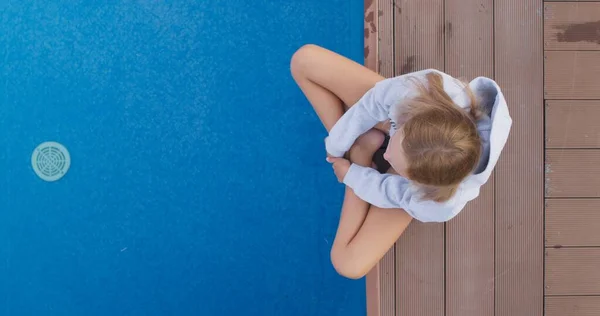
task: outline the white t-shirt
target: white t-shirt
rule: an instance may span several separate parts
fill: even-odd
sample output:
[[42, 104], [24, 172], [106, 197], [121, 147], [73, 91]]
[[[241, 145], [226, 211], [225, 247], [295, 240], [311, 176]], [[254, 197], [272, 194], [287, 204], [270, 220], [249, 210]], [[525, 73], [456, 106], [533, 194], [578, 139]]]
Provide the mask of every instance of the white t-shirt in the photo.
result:
[[[470, 82], [469, 86], [478, 100], [485, 115], [477, 123], [477, 128], [482, 140], [483, 152], [479, 165], [474, 173], [469, 176], [460, 184], [456, 193], [450, 200], [441, 203], [421, 199], [418, 187], [412, 185], [410, 180], [398, 175], [380, 173], [374, 169], [352, 164], [343, 182], [352, 189], [358, 197], [371, 204], [383, 208], [402, 208], [414, 218], [422, 222], [445, 222], [456, 216], [468, 202], [476, 198], [479, 194], [480, 188], [489, 178], [509, 135], [512, 122], [505, 99], [498, 85], [492, 79], [479, 77]], [[471, 102], [462, 85], [454, 78], [433, 68], [380, 81], [341, 117], [331, 130], [326, 140], [326, 151], [334, 157], [342, 157], [350, 148], [358, 137], [372, 128], [378, 123], [390, 119], [394, 127], [395, 113], [404, 100], [414, 97], [419, 92], [410, 77], [420, 80], [426, 85], [425, 74], [435, 72], [442, 76], [445, 91], [457, 105], [468, 111]], [[395, 128], [391, 127], [390, 136], [395, 132]]]

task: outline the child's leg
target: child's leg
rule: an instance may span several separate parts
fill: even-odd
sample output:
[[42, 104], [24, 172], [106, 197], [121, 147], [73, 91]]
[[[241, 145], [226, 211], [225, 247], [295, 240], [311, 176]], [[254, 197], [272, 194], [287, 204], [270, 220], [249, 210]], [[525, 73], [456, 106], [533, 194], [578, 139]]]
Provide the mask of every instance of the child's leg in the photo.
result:
[[[385, 79], [376, 73], [340, 55], [313, 45], [308, 45], [303, 47], [294, 54], [291, 64], [292, 75], [312, 105], [328, 132], [343, 114], [345, 109], [344, 105], [351, 106], [379, 81]], [[357, 197], [351, 189], [346, 188], [340, 221], [331, 254], [332, 263], [339, 273], [350, 278], [360, 278], [366, 274], [395, 242], [410, 222], [411, 218], [403, 209], [382, 209], [374, 207]], [[350, 151], [350, 159], [359, 164], [370, 166], [373, 155], [383, 140], [381, 134], [372, 130], [359, 138]], [[376, 127], [383, 131], [389, 130], [383, 123]]]
[[[331, 260], [337, 272], [346, 277], [355, 279], [360, 278], [367, 274], [379, 261], [392, 246], [408, 226], [412, 218], [403, 209], [382, 209], [371, 205], [357, 197], [351, 189], [346, 187], [342, 211], [338, 228], [331, 252]], [[365, 166], [369, 166], [374, 152], [380, 147], [383, 141], [383, 133], [372, 130], [360, 137], [350, 151], [350, 159], [355, 163]]]
[[[357, 63], [338, 54], [314, 45], [306, 45], [299, 49], [293, 56], [291, 62], [291, 70], [293, 77], [312, 105], [328, 132], [346, 110], [344, 104], [349, 107], [353, 105], [371, 88], [379, 81], [384, 80], [382, 76]], [[380, 124], [376, 127], [385, 130], [384, 124]]]

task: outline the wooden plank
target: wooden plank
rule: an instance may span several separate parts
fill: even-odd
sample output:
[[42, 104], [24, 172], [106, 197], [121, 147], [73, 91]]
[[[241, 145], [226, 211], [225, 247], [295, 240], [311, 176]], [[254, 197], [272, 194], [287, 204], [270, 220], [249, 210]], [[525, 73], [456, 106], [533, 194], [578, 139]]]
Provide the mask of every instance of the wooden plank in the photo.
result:
[[[396, 316], [443, 316], [445, 311], [444, 278], [444, 224], [424, 224], [417, 221], [412, 222], [396, 244], [396, 276], [397, 280], [396, 291], [397, 300], [396, 307]], [[405, 0], [395, 0], [395, 75], [428, 68], [444, 69], [444, 0], [423, 0], [419, 1]]]
[[551, 100], [546, 102], [546, 148], [600, 148], [600, 125], [597, 120], [600, 116], [600, 101], [596, 100]]
[[[493, 176], [482, 189], [479, 197], [468, 205], [456, 218], [446, 224], [446, 316], [477, 316], [494, 314], [494, 182]], [[445, 0], [446, 23], [445, 30], [445, 50], [446, 72], [456, 77], [468, 80], [478, 76], [494, 77], [493, 43], [494, 39], [493, 12], [493, 0]]]
[[379, 71], [378, 64], [378, 46], [377, 29], [379, 14], [378, 5], [378, 1], [372, 0], [364, 0], [364, 52], [365, 66], [368, 68], [377, 72]]
[[395, 14], [393, 0], [379, 0], [378, 6], [379, 8], [379, 64], [379, 73], [386, 78], [393, 77], [395, 73], [394, 44], [394, 18]]
[[444, 0], [423, 0], [419, 1], [403, 0], [395, 0], [395, 46], [396, 74], [402, 74], [426, 68], [444, 69]]
[[545, 22], [544, 31], [544, 48], [547, 50], [600, 50], [600, 37], [597, 32], [600, 31], [600, 3], [587, 2], [585, 3], [574, 3], [563, 2], [559, 3], [549, 3], [545, 4], [544, 15]]
[[562, 297], [546, 297], [545, 302], [545, 316], [596, 316], [600, 315], [600, 296], [566, 296]]
[[381, 299], [380, 304], [380, 316], [394, 316], [396, 308], [396, 288], [395, 290], [396, 282], [396, 258], [395, 247], [392, 247], [379, 263], [381, 272], [379, 277], [380, 287], [380, 295]]
[[599, 2], [600, 0], [545, 0], [545, 2]]
[[[377, 72], [380, 70], [379, 67], [380, 62], [379, 57], [379, 45], [378, 40], [379, 30], [378, 26], [379, 22], [379, 12], [378, 1], [370, 0], [364, 0], [364, 63], [366, 67]], [[381, 311], [382, 303], [382, 291], [381, 280], [383, 274], [381, 261], [366, 275], [366, 294], [367, 316], [378, 316], [382, 315]]]
[[545, 54], [545, 95], [546, 99], [600, 99], [600, 80], [596, 80], [600, 75], [600, 51], [547, 51]]
[[[379, 14], [378, 1], [366, 0], [364, 2], [364, 63], [366, 67], [377, 72], [379, 71], [379, 48], [378, 37], [379, 31], [378, 26]], [[366, 276], [366, 294], [367, 316], [380, 316], [382, 303], [381, 292], [381, 281], [382, 269], [381, 264], [377, 264]]]
[[[383, 76], [387, 78], [394, 76], [394, 9], [392, 0], [378, 0], [378, 14], [379, 18], [378, 31], [379, 73]], [[395, 316], [396, 304], [396, 270], [395, 266], [396, 260], [395, 247], [392, 247], [380, 262], [380, 266], [381, 272], [379, 281], [380, 283], [380, 316]]]
[[378, 316], [382, 315], [381, 310], [382, 303], [381, 302], [381, 286], [380, 281], [382, 272], [381, 263], [378, 263], [366, 276], [365, 286], [366, 288], [366, 294], [367, 316]]
[[542, 0], [496, 0], [494, 9], [495, 31], [495, 77], [505, 95], [513, 120], [513, 125], [510, 136], [496, 169], [496, 238], [495, 251], [496, 255], [495, 280], [495, 316], [512, 316], [517, 315], [542, 316], [543, 312], [543, 193], [543, 153], [544, 148], [543, 121], [544, 108], [543, 103], [543, 62], [541, 57], [543, 53], [542, 40], [543, 33], [541, 12], [543, 5]]
[[564, 150], [554, 149], [548, 149], [546, 152], [546, 197], [591, 197], [595, 198], [600, 197], [600, 156], [600, 149], [568, 149]]
[[414, 220], [400, 238], [396, 245], [396, 315], [401, 316], [440, 316], [444, 315], [444, 226], [439, 224], [424, 224]]
[[552, 247], [573, 246], [600, 246], [600, 199], [551, 199], [546, 202], [546, 214], [545, 218], [546, 224], [546, 233], [545, 231], [546, 246]]
[[562, 248], [558, 249], [550, 248], [546, 250], [546, 266], [545, 270], [546, 280], [546, 295], [600, 295], [600, 264], [600, 248]]

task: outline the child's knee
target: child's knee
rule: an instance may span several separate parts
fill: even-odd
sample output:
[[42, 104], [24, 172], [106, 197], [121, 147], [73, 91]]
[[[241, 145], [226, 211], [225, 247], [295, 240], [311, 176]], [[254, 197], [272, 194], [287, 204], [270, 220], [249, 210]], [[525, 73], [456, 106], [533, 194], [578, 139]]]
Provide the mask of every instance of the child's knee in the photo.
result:
[[358, 138], [353, 146], [350, 150], [349, 155], [350, 160], [354, 162], [357, 161], [362, 163], [366, 163], [370, 164], [371, 159], [375, 153], [382, 145], [385, 139], [385, 135], [381, 132], [377, 130], [372, 129]]
[[314, 59], [314, 52], [317, 47], [312, 44], [306, 44], [297, 50], [293, 55], [290, 62], [290, 69], [294, 77], [296, 77], [300, 75], [305, 72], [307, 66], [311, 59]]
[[373, 153], [379, 149], [383, 143], [385, 139], [385, 135], [381, 132], [375, 129], [371, 129], [371, 130], [362, 135], [356, 140], [356, 144], [363, 149], [373, 151]]
[[344, 277], [351, 279], [358, 279], [363, 278], [365, 274], [362, 269], [355, 264], [351, 259], [347, 257], [342, 249], [338, 249], [332, 248], [331, 255], [331, 261], [334, 268], [338, 274]]

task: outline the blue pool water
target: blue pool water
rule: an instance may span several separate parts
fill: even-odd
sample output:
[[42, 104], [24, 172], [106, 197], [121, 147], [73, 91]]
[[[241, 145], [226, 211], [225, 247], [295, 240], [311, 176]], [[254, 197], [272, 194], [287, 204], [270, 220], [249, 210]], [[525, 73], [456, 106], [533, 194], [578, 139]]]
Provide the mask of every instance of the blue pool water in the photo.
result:
[[[324, 159], [324, 129], [289, 74], [289, 57], [303, 43], [318, 43], [361, 62], [363, 51], [363, 0], [335, 0], [271, 1], [262, 0], [148, 1], [62, 1], [0, 1], [0, 158], [3, 174], [0, 178], [0, 315], [365, 315], [364, 282], [337, 277], [328, 257], [341, 206], [342, 190]], [[63, 179], [49, 183], [38, 179], [29, 162], [35, 146], [45, 141], [58, 141], [70, 149], [72, 167]]]

